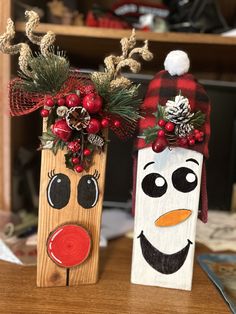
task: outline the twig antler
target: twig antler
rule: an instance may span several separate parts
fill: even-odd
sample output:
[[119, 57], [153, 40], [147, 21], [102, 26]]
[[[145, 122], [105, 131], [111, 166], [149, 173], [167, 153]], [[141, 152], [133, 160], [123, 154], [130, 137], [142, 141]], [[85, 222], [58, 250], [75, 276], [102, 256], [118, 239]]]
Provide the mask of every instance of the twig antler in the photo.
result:
[[[33, 77], [33, 73], [29, 70], [29, 63], [32, 58], [32, 52], [28, 44], [24, 43], [14, 44], [16, 45], [11, 45], [11, 41], [15, 36], [15, 29], [14, 22], [10, 19], [8, 19], [6, 28], [6, 32], [0, 36], [0, 51], [4, 53], [13, 55], [20, 53], [19, 60], [19, 68], [25, 75], [29, 77]], [[26, 11], [25, 14], [28, 19], [25, 28], [27, 36], [31, 42], [40, 46], [40, 50], [43, 56], [47, 56], [50, 52], [50, 47], [55, 40], [55, 34], [49, 31], [43, 36], [37, 36], [33, 34], [34, 29], [39, 25], [39, 17], [37, 13], [33, 11]]]
[[137, 73], [141, 70], [141, 63], [133, 58], [135, 54], [140, 55], [145, 61], [149, 61], [153, 58], [153, 54], [149, 51], [148, 46], [148, 41], [145, 41], [143, 47], [138, 47], [134, 48], [136, 44], [136, 38], [135, 31], [133, 28], [130, 38], [124, 38], [120, 41], [122, 49], [122, 53], [121, 56], [117, 56], [111, 55], [104, 59], [105, 67], [105, 74], [96, 72], [92, 75], [97, 81], [99, 80], [101, 81], [106, 78], [110, 80], [110, 85], [111, 89], [119, 87], [127, 87], [131, 85], [131, 81], [125, 77], [121, 75], [121, 70], [125, 67], [129, 67], [132, 73]]

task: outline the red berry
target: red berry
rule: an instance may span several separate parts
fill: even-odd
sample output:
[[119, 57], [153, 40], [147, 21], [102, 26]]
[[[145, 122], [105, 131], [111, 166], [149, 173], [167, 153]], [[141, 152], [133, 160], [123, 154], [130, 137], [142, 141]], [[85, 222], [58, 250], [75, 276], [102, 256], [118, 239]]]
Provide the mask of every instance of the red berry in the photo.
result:
[[204, 136], [204, 132], [201, 131], [199, 132], [200, 136], [204, 137], [202, 136]]
[[174, 123], [170, 122], [168, 122], [165, 124], [165, 128], [168, 132], [172, 132], [173, 131], [175, 127]]
[[72, 132], [72, 130], [67, 124], [65, 119], [59, 119], [61, 120], [57, 120], [51, 128], [52, 132], [59, 138], [64, 141], [67, 142], [71, 136]]
[[161, 137], [165, 136], [165, 134], [164, 130], [158, 130], [157, 134], [160, 138]]
[[188, 141], [187, 138], [180, 138], [178, 141], [179, 146], [184, 147], [186, 147], [188, 145]]
[[66, 105], [69, 107], [77, 107], [80, 103], [80, 98], [77, 94], [73, 93], [74, 94], [70, 94], [66, 96]]
[[191, 146], [195, 145], [195, 140], [193, 139], [189, 139], [191, 140], [188, 140], [189, 145]]
[[45, 105], [49, 107], [53, 107], [54, 106], [54, 102], [52, 98], [47, 98], [45, 104]]
[[165, 137], [158, 137], [152, 144], [152, 148], [154, 152], [159, 153], [163, 151], [168, 145], [168, 143]]
[[121, 126], [121, 122], [119, 120], [115, 120], [114, 123], [113, 123], [116, 128], [119, 128]]
[[75, 165], [79, 164], [80, 160], [78, 157], [73, 157], [72, 159], [72, 163]]
[[68, 144], [67, 146], [68, 150], [69, 150], [74, 153], [78, 152], [80, 149], [80, 143], [77, 141], [73, 141], [69, 143]]
[[86, 95], [94, 92], [95, 91], [95, 87], [92, 85], [88, 85], [84, 86], [84, 92]]
[[203, 140], [203, 137], [199, 137], [198, 140], [200, 142], [204, 141]]
[[42, 109], [40, 112], [40, 113], [43, 118], [48, 117], [49, 113], [49, 110], [45, 109]]
[[83, 107], [90, 113], [95, 113], [99, 112], [102, 108], [102, 98], [98, 95], [94, 93], [91, 93], [87, 95], [83, 98]]
[[91, 154], [91, 150], [87, 148], [88, 149], [84, 149], [84, 152], [83, 152], [85, 156], [89, 156]]
[[105, 128], [109, 126], [109, 120], [105, 118], [101, 120], [101, 125], [104, 129]]
[[64, 98], [59, 98], [57, 101], [58, 106], [64, 106], [66, 101], [65, 100]]
[[199, 141], [200, 137], [201, 139], [202, 137], [200, 133], [199, 133], [195, 134], [196, 141], [197, 139]]
[[79, 173], [80, 173], [85, 169], [80, 165], [78, 165], [74, 167], [74, 170]]
[[166, 121], [162, 119], [160, 119], [159, 121], [158, 119], [158, 124], [160, 127], [164, 127], [166, 123]]
[[199, 130], [195, 129], [194, 128], [194, 133], [195, 135], [199, 134]]
[[89, 124], [87, 128], [86, 127], [87, 132], [91, 134], [95, 134], [99, 132], [101, 127], [100, 122], [96, 119], [91, 119]]

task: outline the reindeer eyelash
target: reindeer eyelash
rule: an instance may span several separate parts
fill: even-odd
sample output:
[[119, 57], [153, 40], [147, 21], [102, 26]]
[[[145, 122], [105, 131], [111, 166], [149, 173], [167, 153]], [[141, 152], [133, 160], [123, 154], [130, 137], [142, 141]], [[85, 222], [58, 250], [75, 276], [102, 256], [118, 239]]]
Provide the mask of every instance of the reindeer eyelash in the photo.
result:
[[94, 173], [92, 176], [97, 180], [99, 179], [100, 175], [100, 174], [96, 169]]
[[55, 175], [55, 168], [53, 171], [52, 169], [49, 173], [48, 171], [48, 175], [49, 179], [52, 179]]

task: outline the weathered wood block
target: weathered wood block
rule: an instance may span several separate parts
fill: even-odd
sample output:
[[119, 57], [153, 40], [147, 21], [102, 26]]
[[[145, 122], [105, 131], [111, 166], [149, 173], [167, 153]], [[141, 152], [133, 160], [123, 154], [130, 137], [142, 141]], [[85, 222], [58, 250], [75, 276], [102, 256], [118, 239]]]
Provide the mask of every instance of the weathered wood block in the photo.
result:
[[132, 283], [188, 290], [191, 290], [195, 244], [196, 222], [197, 222], [203, 155], [195, 151], [182, 148], [166, 148], [162, 153], [155, 153], [150, 147], [139, 150], [138, 154], [137, 167], [134, 238], [133, 249], [132, 270], [131, 279]]
[[98, 271], [100, 228], [104, 189], [106, 158], [106, 150], [100, 154], [96, 153], [88, 173], [84, 172], [80, 174], [67, 169], [64, 162], [64, 152], [60, 149], [55, 157], [50, 150], [42, 150], [40, 194], [39, 213], [38, 243], [37, 286], [41, 287], [58, 286], [72, 286], [80, 284], [88, 284], [97, 282]]

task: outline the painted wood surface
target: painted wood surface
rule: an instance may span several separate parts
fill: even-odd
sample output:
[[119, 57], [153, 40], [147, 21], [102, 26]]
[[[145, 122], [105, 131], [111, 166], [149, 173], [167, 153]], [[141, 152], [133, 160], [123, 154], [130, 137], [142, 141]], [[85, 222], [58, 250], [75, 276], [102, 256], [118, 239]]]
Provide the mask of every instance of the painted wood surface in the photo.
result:
[[[101, 215], [103, 199], [106, 161], [106, 150], [100, 154], [95, 154], [93, 163], [88, 173], [84, 172], [79, 174], [67, 169], [64, 163], [64, 151], [59, 151], [55, 157], [52, 152], [48, 150], [42, 150], [41, 173], [39, 215], [38, 244], [37, 286], [41, 287], [56, 286], [72, 286], [80, 284], [95, 283], [97, 280], [99, 253], [100, 225], [101, 221]], [[60, 267], [50, 258], [47, 252], [47, 243], [50, 233], [59, 227], [66, 224], [79, 225], [87, 231], [91, 239], [91, 249], [89, 255], [82, 264], [71, 268]], [[84, 208], [78, 202], [78, 186], [85, 175], [97, 178], [99, 195], [96, 204], [90, 208]], [[64, 186], [61, 193], [66, 193], [65, 200], [59, 210], [57, 201], [61, 198], [55, 200], [52, 196], [49, 202], [48, 199], [50, 178], [48, 176], [57, 175], [58, 181], [63, 182], [63, 174], [70, 182], [70, 191]], [[50, 187], [52, 189], [52, 184]]]
[[146, 148], [139, 151], [138, 155], [135, 209], [135, 223], [133, 249], [131, 283], [187, 290], [191, 290], [195, 242], [196, 225], [198, 212], [202, 164], [203, 158], [202, 154], [188, 149], [178, 148], [166, 149], [160, 153], [153, 152], [151, 148]]
[[[5, 54], [0, 53], [0, 97], [1, 101], [0, 112], [0, 170], [0, 206], [1, 210], [5, 210], [9, 211], [11, 208], [11, 127], [9, 113], [8, 86], [10, 78], [11, 69], [10, 60], [10, 56]], [[4, 32], [7, 19], [11, 14], [11, 1], [0, 1], [0, 33]]]

